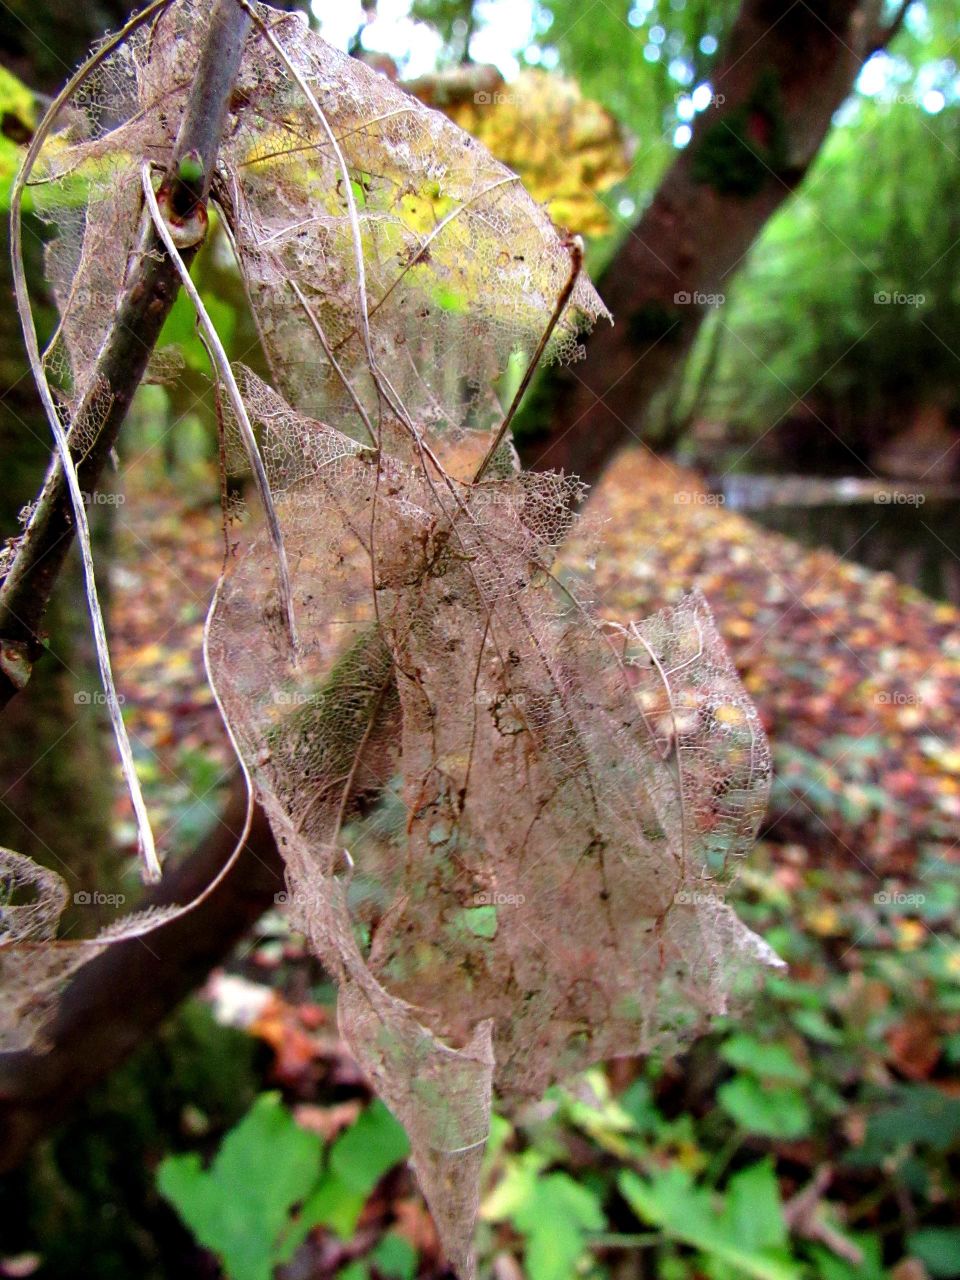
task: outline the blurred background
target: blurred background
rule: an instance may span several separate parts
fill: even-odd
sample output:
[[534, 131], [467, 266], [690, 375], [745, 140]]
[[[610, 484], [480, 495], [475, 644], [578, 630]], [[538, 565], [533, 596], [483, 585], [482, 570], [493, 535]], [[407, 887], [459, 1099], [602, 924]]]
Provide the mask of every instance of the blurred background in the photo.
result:
[[[515, 425], [524, 465], [565, 467], [591, 480], [591, 533], [563, 553], [609, 618], [637, 619], [696, 585], [704, 590], [772, 741], [776, 773], [762, 840], [738, 879], [733, 903], [790, 966], [768, 977], [745, 1023], [720, 1024], [680, 1059], [617, 1060], [494, 1126], [479, 1239], [481, 1273], [502, 1280], [734, 1280], [919, 1280], [960, 1276], [960, 160], [960, 8], [956, 3], [735, 0], [339, 0], [310, 11], [322, 36], [449, 115], [516, 171], [561, 227], [585, 236], [588, 267], [616, 321], [588, 340], [585, 360], [540, 375]], [[404, 1162], [405, 1140], [337, 1040], [333, 988], [275, 904], [283, 878], [261, 822], [220, 906], [156, 936], [156, 956], [122, 949], [94, 984], [67, 993], [68, 1028], [44, 1062], [0, 1059], [0, 1276], [117, 1277], [439, 1277], [445, 1274], [430, 1220]], [[231, 752], [202, 672], [201, 629], [223, 554], [216, 426], [204, 355], [181, 297], [158, 344], [179, 349], [183, 366], [138, 392], [113, 474], [91, 510], [124, 711], [173, 889], [204, 885], [229, 851], [240, 820]], [[0, 842], [59, 869], [70, 887], [66, 930], [87, 935], [139, 901], [134, 828], [113, 758], [75, 564], [69, 565], [48, 616], [52, 653], [0, 721]], [[42, 109], [97, 37], [130, 14], [124, 2], [1, 1], [0, 205]], [[22, 354], [3, 229], [0, 306], [0, 528], [12, 538], [48, 464], [49, 436]], [[215, 226], [193, 270], [230, 356], [258, 366], [257, 338], [225, 237]], [[39, 320], [51, 331], [37, 223], [27, 262]]]

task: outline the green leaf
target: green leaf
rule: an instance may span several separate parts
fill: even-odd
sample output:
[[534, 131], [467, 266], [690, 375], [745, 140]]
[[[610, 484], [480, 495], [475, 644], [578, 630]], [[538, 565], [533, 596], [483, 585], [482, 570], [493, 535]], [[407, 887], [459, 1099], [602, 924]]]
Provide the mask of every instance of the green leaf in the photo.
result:
[[584, 1096], [578, 1097], [563, 1091], [561, 1095], [564, 1116], [588, 1135], [597, 1145], [621, 1159], [628, 1158], [631, 1145], [625, 1136], [637, 1132], [633, 1116], [612, 1095], [608, 1079], [602, 1071], [592, 1070], [585, 1074], [582, 1081], [583, 1086], [589, 1086], [589, 1101]]
[[662, 1116], [653, 1100], [653, 1091], [649, 1081], [641, 1077], [632, 1083], [618, 1099], [619, 1105], [623, 1112], [630, 1117], [637, 1132], [643, 1134], [653, 1133], [662, 1122]]
[[723, 1221], [729, 1229], [732, 1239], [749, 1249], [786, 1249], [788, 1245], [788, 1234], [783, 1217], [779, 1186], [773, 1167], [772, 1161], [768, 1159], [748, 1167], [729, 1179]]
[[463, 909], [462, 918], [467, 930], [475, 936], [486, 939], [491, 939], [496, 936], [498, 925], [496, 906], [489, 905]]
[[888, 1280], [888, 1273], [882, 1262], [882, 1243], [876, 1236], [860, 1233], [846, 1236], [862, 1251], [862, 1260], [856, 1264], [843, 1260], [824, 1247], [815, 1244], [806, 1246], [813, 1261], [816, 1280]]
[[932, 1227], [921, 1229], [908, 1235], [906, 1241], [908, 1252], [923, 1262], [926, 1269], [934, 1280], [950, 1280], [954, 1277], [960, 1277], [960, 1228], [952, 1227]]
[[549, 1162], [549, 1156], [531, 1147], [519, 1155], [510, 1159], [503, 1177], [499, 1179], [483, 1204], [483, 1217], [489, 1221], [498, 1222], [507, 1219], [515, 1220], [534, 1193], [535, 1188], [544, 1168]]
[[931, 1085], [916, 1085], [905, 1088], [898, 1103], [877, 1114], [870, 1119], [867, 1130], [867, 1144], [872, 1152], [885, 1155], [890, 1146], [914, 1143], [928, 1146], [937, 1151], [948, 1151], [960, 1138], [960, 1100], [949, 1097]]
[[761, 1078], [793, 1084], [803, 1084], [809, 1080], [809, 1070], [804, 1064], [797, 1061], [786, 1045], [775, 1042], [766, 1042], [745, 1034], [739, 1034], [728, 1039], [721, 1048], [721, 1056], [733, 1066]]
[[723, 1107], [742, 1128], [749, 1132], [780, 1139], [793, 1139], [804, 1135], [810, 1130], [812, 1119], [808, 1104], [798, 1089], [788, 1086], [771, 1086], [747, 1075], [739, 1075], [717, 1088], [717, 1099]]
[[526, 1237], [525, 1272], [530, 1280], [569, 1280], [586, 1246], [588, 1232], [602, 1230], [607, 1223], [596, 1194], [563, 1173], [557, 1172], [532, 1182], [529, 1194], [513, 1215], [514, 1226]]
[[[631, 1171], [624, 1171], [619, 1178], [620, 1192], [640, 1219], [660, 1229], [675, 1241], [686, 1244], [752, 1280], [800, 1280], [801, 1268], [787, 1255], [778, 1190], [771, 1166], [765, 1163], [741, 1173], [742, 1183], [733, 1178], [726, 1202], [706, 1188], [696, 1187], [688, 1171], [676, 1166], [656, 1172], [646, 1181]], [[751, 1195], [759, 1196], [755, 1224], [747, 1222]]]
[[21, 125], [25, 131], [32, 129], [36, 122], [36, 101], [34, 93], [10, 71], [6, 67], [0, 66], [0, 113], [6, 117], [14, 117], [16, 122]]
[[336, 1273], [336, 1280], [370, 1280], [370, 1268], [364, 1260], [356, 1260], [339, 1269]]
[[810, 1039], [826, 1044], [835, 1046], [843, 1043], [843, 1033], [829, 1021], [824, 1013], [818, 1009], [797, 1009], [791, 1015], [794, 1026], [803, 1034]]
[[[24, 142], [32, 132], [36, 117], [35, 99], [33, 93], [7, 69], [0, 65], [0, 118], [4, 120], [5, 128], [0, 135], [0, 214], [9, 212], [12, 186], [24, 154]], [[24, 193], [24, 208], [28, 210], [31, 206], [31, 193], [28, 188]], [[24, 141], [14, 140], [15, 135]]]
[[[210, 368], [209, 359], [197, 334], [195, 310], [186, 293], [180, 291], [163, 325], [157, 344], [158, 348], [174, 345], [179, 347], [184, 360], [189, 368], [200, 373], [208, 373]], [[237, 320], [236, 309], [227, 302], [207, 292], [203, 292], [202, 296], [204, 304], [222, 342], [229, 351]]]
[[330, 1151], [328, 1167], [313, 1193], [304, 1205], [298, 1220], [296, 1234], [299, 1242], [313, 1226], [325, 1225], [345, 1240], [352, 1235], [369, 1196], [383, 1175], [409, 1154], [409, 1142], [403, 1129], [382, 1102], [375, 1100], [335, 1142]]
[[328, 1170], [304, 1205], [297, 1224], [297, 1245], [313, 1227], [320, 1225], [330, 1228], [343, 1240], [352, 1236], [367, 1200], [367, 1194], [349, 1188], [337, 1174]]
[[205, 1172], [197, 1154], [167, 1157], [156, 1173], [158, 1189], [170, 1201], [201, 1244], [218, 1255], [232, 1280], [270, 1280], [280, 1246], [279, 1239], [295, 1203], [303, 1200], [318, 1177], [322, 1148], [321, 1138], [300, 1128], [275, 1093], [261, 1095], [243, 1120], [227, 1135], [210, 1169]]
[[377, 1271], [387, 1280], [414, 1280], [417, 1270], [417, 1253], [413, 1246], [403, 1237], [394, 1233], [387, 1233], [372, 1252], [370, 1257]]
[[345, 1186], [367, 1197], [385, 1173], [394, 1166], [407, 1158], [410, 1148], [405, 1131], [382, 1102], [376, 1099], [336, 1141], [330, 1151], [330, 1169], [337, 1174]]

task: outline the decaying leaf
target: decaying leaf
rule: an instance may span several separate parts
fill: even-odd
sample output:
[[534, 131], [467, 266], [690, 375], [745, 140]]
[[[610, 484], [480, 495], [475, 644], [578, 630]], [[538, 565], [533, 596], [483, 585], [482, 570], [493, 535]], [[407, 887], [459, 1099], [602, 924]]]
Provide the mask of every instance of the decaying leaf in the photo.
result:
[[603, 628], [553, 581], [548, 566], [569, 525], [578, 483], [553, 475], [515, 474], [474, 485], [435, 478], [422, 466], [379, 455], [318, 421], [302, 418], [248, 371], [241, 384], [273, 466], [304, 646], [292, 654], [279, 621], [267, 543], [257, 540], [230, 572], [211, 628], [211, 656], [216, 682], [287, 861], [296, 916], [340, 984], [340, 1027], [360, 1062], [410, 1132], [418, 1171], [451, 1256], [465, 1271], [493, 1084], [507, 1103], [606, 1056], [680, 1044], [726, 1007], [741, 970], [774, 957], [723, 902], [724, 884], [751, 841], [765, 801], [769, 759], [756, 713], [741, 689], [701, 596], [628, 631]]
[[130, 913], [104, 927], [94, 938], [67, 940], [56, 938], [59, 921], [68, 901], [68, 889], [61, 875], [9, 849], [0, 848], [0, 989], [4, 994], [0, 1006], [0, 1052], [43, 1048], [45, 1030], [56, 1011], [59, 995], [72, 974], [111, 944], [139, 936], [180, 913], [178, 906], [158, 907]]
[[[744, 972], [777, 959], [724, 905], [724, 887], [753, 838], [765, 801], [770, 759], [757, 714], [740, 686], [701, 596], [626, 630], [600, 624], [550, 569], [582, 493], [575, 477], [517, 472], [508, 447], [488, 457], [507, 402], [571, 279], [571, 250], [515, 176], [454, 124], [310, 33], [302, 17], [258, 6], [231, 106], [214, 192], [246, 282], [274, 385], [239, 367], [236, 399], [258, 435], [290, 573], [296, 629], [285, 625], [274, 544], [252, 521], [218, 591], [208, 630], [208, 658], [219, 698], [287, 862], [294, 913], [338, 983], [340, 1029], [377, 1089], [409, 1131], [416, 1169], [453, 1266], [473, 1275], [472, 1237], [493, 1088], [507, 1104], [601, 1058], [679, 1045], [728, 1005]], [[70, 417], [142, 233], [142, 161], [168, 158], [208, 15], [205, 5], [177, 2], [100, 66], [44, 155], [43, 208], [58, 230], [48, 257], [62, 324], [46, 361]], [[578, 275], [545, 356], [575, 359], [579, 332], [607, 314], [591, 285]]]

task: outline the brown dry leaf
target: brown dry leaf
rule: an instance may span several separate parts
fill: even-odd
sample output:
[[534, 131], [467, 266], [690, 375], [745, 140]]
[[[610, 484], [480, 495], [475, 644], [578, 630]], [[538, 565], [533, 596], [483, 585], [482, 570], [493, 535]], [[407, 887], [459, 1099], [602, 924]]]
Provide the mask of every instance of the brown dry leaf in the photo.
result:
[[901, 1074], [912, 1080], [925, 1080], [930, 1078], [941, 1056], [941, 1044], [937, 1019], [924, 1011], [914, 1011], [888, 1030], [885, 1036], [889, 1052], [889, 1060]]
[[410, 1133], [416, 1167], [451, 1261], [470, 1275], [470, 1241], [493, 1082], [508, 1103], [604, 1057], [681, 1043], [727, 1007], [743, 971], [776, 958], [725, 906], [723, 885], [752, 839], [765, 801], [768, 761], [763, 734], [699, 596], [630, 629], [603, 629], [551, 579], [549, 565], [570, 524], [577, 482], [557, 476], [508, 473], [472, 486], [365, 447], [316, 420], [304, 418], [245, 369], [240, 383], [271, 468], [290, 559], [302, 643], [293, 654], [277, 611], [270, 550], [261, 536], [230, 569], [210, 628], [210, 655], [217, 686], [287, 862], [291, 906], [339, 985], [340, 1028], [367, 1074]]
[[324, 1107], [307, 1104], [302, 1104], [294, 1108], [294, 1115], [299, 1125], [320, 1135], [326, 1144], [332, 1142], [339, 1133], [354, 1123], [363, 1108], [360, 1100], [351, 1100], [334, 1106]]

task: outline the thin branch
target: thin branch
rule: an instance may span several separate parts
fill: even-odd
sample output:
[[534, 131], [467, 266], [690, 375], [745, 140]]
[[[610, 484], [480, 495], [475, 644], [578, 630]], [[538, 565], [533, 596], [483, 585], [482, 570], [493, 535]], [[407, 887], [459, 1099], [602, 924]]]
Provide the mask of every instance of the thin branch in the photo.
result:
[[[119, 433], [154, 346], [179, 289], [178, 271], [152, 228], [145, 237], [108, 334], [72, 422], [84, 436], [96, 421], [96, 408], [109, 405], [92, 445], [76, 463], [76, 476], [80, 490], [93, 493]], [[51, 470], [0, 590], [0, 708], [23, 686], [43, 649], [40, 625], [77, 527], [67, 475], [59, 459]], [[234, 0], [217, 0], [170, 162], [167, 196], [172, 208], [183, 211], [206, 201], [231, 95], [250, 21], [248, 13]], [[23, 188], [61, 105], [100, 60], [148, 18], [163, 8], [167, 0], [157, 0], [107, 43], [72, 79], [47, 113], [29, 150], [11, 199], [11, 236], [16, 257], [22, 243], [21, 204]], [[36, 335], [31, 315], [24, 335], [36, 350]], [[189, 181], [178, 178], [187, 157], [194, 161]], [[183, 256], [189, 265], [197, 249], [192, 246]]]

